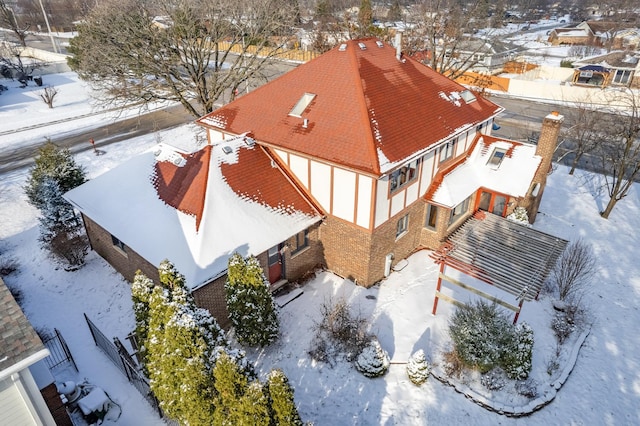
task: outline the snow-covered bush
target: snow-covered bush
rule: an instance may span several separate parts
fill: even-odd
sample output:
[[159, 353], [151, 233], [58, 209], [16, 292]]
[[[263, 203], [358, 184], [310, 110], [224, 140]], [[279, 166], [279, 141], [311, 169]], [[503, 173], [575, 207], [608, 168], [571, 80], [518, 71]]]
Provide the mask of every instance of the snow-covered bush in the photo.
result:
[[493, 391], [501, 390], [505, 386], [506, 382], [506, 378], [504, 370], [501, 368], [497, 367], [482, 375], [480, 380], [482, 385], [487, 389]]
[[225, 286], [226, 301], [230, 320], [234, 328], [239, 342], [252, 346], [265, 346], [271, 343], [278, 337], [279, 329], [279, 323], [277, 307], [270, 291], [261, 266], [255, 257], [251, 257], [246, 260], [236, 252], [229, 260], [227, 279]]
[[533, 379], [528, 379], [516, 382], [515, 387], [516, 391], [521, 395], [532, 399], [538, 397], [537, 384]]
[[576, 328], [572, 316], [565, 311], [563, 312], [559, 312], [555, 314], [552, 320], [551, 326], [553, 330], [559, 344], [563, 344], [566, 340], [573, 332]]
[[530, 328], [525, 324], [514, 326], [506, 315], [498, 309], [496, 304], [489, 304], [483, 301], [479, 301], [474, 304], [463, 306], [457, 309], [452, 318], [449, 325], [449, 332], [454, 344], [454, 351], [465, 366], [477, 369], [482, 373], [486, 373], [496, 367], [501, 367], [510, 378], [526, 379], [531, 369], [531, 354], [533, 346], [533, 334]]
[[533, 337], [533, 330], [525, 322], [516, 326], [514, 330], [514, 338], [508, 348], [505, 348], [502, 359], [501, 364], [504, 369], [507, 376], [511, 379], [523, 380], [527, 379], [532, 367], [532, 356], [534, 340]]
[[424, 352], [421, 348], [413, 354], [409, 359], [406, 368], [407, 374], [412, 383], [419, 386], [424, 383], [427, 379], [430, 371], [429, 365], [427, 362]]
[[377, 339], [373, 338], [369, 343], [356, 358], [355, 365], [358, 371], [359, 371], [365, 376], [371, 378], [379, 377], [385, 374], [389, 368], [390, 362], [388, 354], [381, 346]]
[[319, 322], [313, 324], [313, 328], [315, 332], [309, 352], [310, 356], [316, 361], [333, 363], [340, 355], [349, 361], [353, 361], [369, 343], [373, 337], [368, 331], [370, 322], [361, 315], [353, 313], [346, 300], [340, 299], [335, 303], [331, 300], [326, 301], [320, 306], [321, 318]]
[[450, 321], [449, 330], [455, 349], [462, 362], [468, 367], [475, 368], [484, 373], [499, 365], [503, 349], [511, 339], [511, 323], [503, 312], [499, 311], [496, 304], [489, 304], [483, 301], [479, 301], [474, 304], [461, 306], [455, 312]]
[[527, 210], [523, 207], [516, 207], [512, 213], [507, 216], [507, 219], [513, 222], [521, 224], [521, 225], [530, 226], [528, 214]]

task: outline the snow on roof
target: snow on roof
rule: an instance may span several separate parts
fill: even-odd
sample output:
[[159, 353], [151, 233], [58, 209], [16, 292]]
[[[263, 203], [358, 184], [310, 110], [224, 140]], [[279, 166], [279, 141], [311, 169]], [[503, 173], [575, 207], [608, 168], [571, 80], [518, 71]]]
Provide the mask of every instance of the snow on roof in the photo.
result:
[[[196, 227], [197, 216], [175, 209], [161, 200], [153, 183], [156, 163], [159, 159], [176, 158], [177, 149], [167, 145], [159, 145], [152, 150], [131, 159], [110, 171], [66, 193], [65, 197], [86, 215], [156, 267], [163, 259], [169, 259], [186, 278], [188, 286], [193, 289], [205, 284], [226, 271], [228, 258], [236, 251], [245, 256], [259, 254], [319, 221], [321, 216], [303, 212], [288, 205], [274, 207], [243, 194], [239, 194], [230, 187], [221, 171], [222, 166], [236, 163], [242, 150], [260, 150], [260, 146], [247, 146], [242, 139], [228, 141], [212, 146], [203, 211], [200, 224]], [[234, 152], [228, 154], [223, 151], [229, 146]]]
[[[474, 149], [464, 162], [446, 175], [431, 198], [434, 203], [452, 208], [459, 204], [471, 195], [481, 187], [504, 194], [516, 197], [525, 196], [542, 158], [534, 153], [537, 148], [533, 145], [510, 141], [505, 141], [485, 136], [481, 136]], [[501, 162], [497, 166], [489, 163], [496, 149], [504, 151], [504, 155]]]

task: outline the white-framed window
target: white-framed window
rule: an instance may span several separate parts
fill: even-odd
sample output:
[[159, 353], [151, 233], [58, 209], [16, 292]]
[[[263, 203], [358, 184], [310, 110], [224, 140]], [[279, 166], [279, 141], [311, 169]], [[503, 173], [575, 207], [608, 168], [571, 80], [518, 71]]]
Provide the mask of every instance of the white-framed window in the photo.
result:
[[294, 243], [292, 247], [291, 248], [291, 254], [295, 254], [306, 248], [309, 244], [308, 237], [308, 230], [304, 229], [306, 230], [300, 232], [296, 234]]
[[126, 254], [126, 246], [123, 242], [113, 235], [111, 235], [112, 242], [113, 246], [117, 248], [121, 252]]
[[425, 223], [425, 227], [432, 230], [436, 229], [437, 221], [437, 217], [438, 211], [437, 206], [431, 204], [427, 204], [427, 211]]
[[408, 226], [409, 215], [407, 213], [406, 215], [400, 218], [397, 223], [396, 234], [396, 239], [402, 236], [407, 232]]
[[504, 157], [506, 154], [506, 149], [499, 148], [495, 148], [487, 164], [490, 165], [496, 166], [500, 166], [501, 162], [502, 162]]
[[418, 166], [420, 162], [420, 159], [416, 159], [407, 165], [402, 167], [391, 173], [390, 178], [390, 190], [392, 193], [398, 190], [411, 182], [417, 178]]
[[614, 83], [621, 84], [628, 84], [631, 79], [631, 78], [633, 71], [629, 70], [616, 70], [614, 77]]
[[439, 148], [439, 161], [442, 162], [454, 156], [458, 139], [457, 137], [456, 137]]
[[453, 223], [462, 216], [468, 211], [470, 201], [470, 197], [469, 197], [454, 207], [451, 211], [450, 220], [449, 219], [449, 224]]

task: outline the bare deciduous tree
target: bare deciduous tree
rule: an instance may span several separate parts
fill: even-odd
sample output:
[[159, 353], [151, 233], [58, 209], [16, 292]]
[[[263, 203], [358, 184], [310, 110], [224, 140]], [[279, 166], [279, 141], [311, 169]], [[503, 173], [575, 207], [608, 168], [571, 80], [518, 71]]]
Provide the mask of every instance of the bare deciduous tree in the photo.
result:
[[552, 271], [552, 279], [558, 291], [559, 300], [569, 303], [577, 303], [584, 292], [590, 286], [593, 276], [596, 271], [596, 260], [591, 246], [580, 239], [569, 244], [563, 253]]
[[405, 50], [410, 54], [417, 52], [424, 52], [428, 55], [425, 62], [435, 70], [452, 78], [458, 77], [478, 63], [480, 55], [487, 53], [490, 48], [491, 37], [485, 33], [482, 37], [472, 37], [478, 30], [502, 25], [504, 10], [504, 5], [502, 1], [492, 2], [485, 0], [475, 0], [468, 2], [461, 2], [454, 0], [422, 0], [417, 3], [418, 16], [414, 15], [415, 23], [407, 28], [405, 34]]
[[47, 65], [45, 62], [33, 58], [29, 58], [25, 62], [23, 59], [23, 54], [24, 48], [15, 44], [9, 44], [8, 43], [0, 45], [0, 67], [4, 70], [11, 70], [12, 77], [18, 79], [22, 76], [31, 76], [35, 70], [39, 69]]
[[26, 46], [26, 41], [27, 31], [30, 25], [22, 23], [20, 21], [16, 15], [16, 11], [10, 6], [6, 0], [0, 0], [0, 26], [11, 30], [18, 39], [19, 43], [24, 47]]
[[601, 213], [602, 218], [607, 219], [618, 201], [626, 196], [634, 183], [640, 176], [640, 95], [629, 90], [618, 93], [618, 102], [626, 105], [624, 111], [613, 115], [601, 117], [602, 120], [606, 120], [605, 127], [608, 132], [598, 145], [598, 154], [604, 174], [605, 187], [609, 196], [609, 200], [605, 208]]
[[44, 104], [45, 102], [49, 108], [53, 108], [53, 104], [55, 96], [58, 94], [58, 90], [53, 86], [46, 86], [42, 92], [38, 93], [39, 97], [43, 100]]
[[108, 0], [97, 5], [79, 28], [79, 35], [72, 40], [69, 50], [75, 55], [68, 63], [95, 88], [106, 94], [102, 101], [124, 107], [137, 103], [147, 104], [151, 102], [167, 100], [179, 102], [196, 118], [214, 110], [214, 102], [228, 90], [233, 91], [260, 77], [265, 65], [287, 41], [296, 13], [290, 0], [221, 0], [214, 2], [202, 0], [180, 0], [176, 2], [150, 2], [143, 0]]
[[589, 154], [593, 152], [602, 138], [605, 129], [602, 128], [603, 122], [601, 118], [603, 114], [590, 108], [589, 104], [584, 104], [576, 104], [575, 107], [570, 109], [568, 113], [567, 121], [574, 124], [570, 127], [562, 132], [562, 142], [558, 145], [557, 150], [563, 153], [558, 157], [557, 162], [561, 162], [566, 156], [572, 154], [573, 158], [568, 174], [573, 175], [580, 161], [585, 154]]

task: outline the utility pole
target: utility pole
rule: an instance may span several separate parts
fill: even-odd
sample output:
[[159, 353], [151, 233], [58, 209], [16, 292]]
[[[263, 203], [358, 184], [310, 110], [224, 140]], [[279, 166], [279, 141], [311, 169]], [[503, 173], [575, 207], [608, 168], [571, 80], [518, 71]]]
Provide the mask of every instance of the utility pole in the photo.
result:
[[52, 46], [54, 53], [59, 53], [52, 34], [48, 18], [45, 9], [43, 5], [42, 0], [38, 0], [41, 7], [47, 28], [50, 38], [52, 45]]

